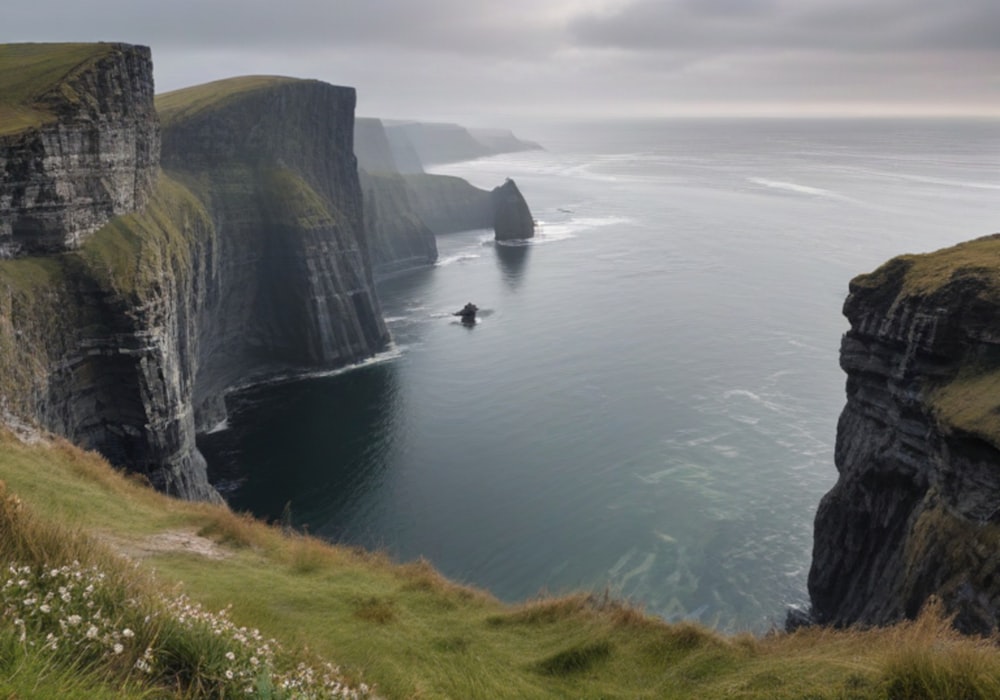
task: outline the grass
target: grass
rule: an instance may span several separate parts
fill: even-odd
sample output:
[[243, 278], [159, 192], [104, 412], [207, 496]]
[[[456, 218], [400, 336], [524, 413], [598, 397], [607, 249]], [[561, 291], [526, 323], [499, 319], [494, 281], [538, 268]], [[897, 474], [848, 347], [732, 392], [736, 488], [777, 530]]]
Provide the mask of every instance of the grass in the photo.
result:
[[286, 168], [275, 168], [261, 173], [262, 189], [261, 198], [269, 210], [269, 221], [275, 225], [290, 229], [304, 229], [308, 230], [334, 227], [337, 223], [325, 200], [298, 174]]
[[224, 79], [160, 94], [155, 97], [155, 106], [164, 127], [191, 117], [207, 109], [215, 109], [243, 95], [284, 83], [301, 82], [301, 79], [287, 77], [254, 75]]
[[201, 202], [183, 185], [161, 173], [151, 200], [141, 212], [116, 217], [89, 238], [76, 254], [83, 260], [91, 275], [105, 287], [125, 297], [148, 294], [150, 290], [165, 283], [166, 278], [183, 279], [191, 274], [191, 246], [205, 244], [213, 229], [211, 218]]
[[[0, 436], [0, 477], [40, 528], [0, 538], [0, 551], [7, 558], [50, 564], [73, 558], [108, 569], [130, 597], [186, 594], [209, 610], [228, 609], [234, 625], [258, 628], [289, 651], [288, 664], [320, 658], [337, 662], [352, 682], [375, 682], [378, 695], [388, 698], [825, 698], [998, 697], [1000, 655], [992, 641], [958, 637], [936, 609], [916, 621], [880, 631], [808, 629], [791, 634], [725, 637], [691, 623], [670, 625], [607, 595], [579, 594], [506, 606], [486, 593], [445, 580], [424, 561], [397, 565], [381, 554], [334, 546], [264, 524], [221, 507], [171, 500], [112, 470], [102, 459], [62, 443], [28, 445], [6, 432]], [[141, 684], [122, 668], [102, 666], [67, 671], [63, 660], [35, 655], [11, 641], [10, 621], [0, 623], [0, 694], [33, 697], [30, 685], [37, 682], [40, 696], [123, 697], [117, 687], [129, 682], [137, 695], [150, 690], [178, 697], [202, 687], [209, 696], [222, 668], [195, 662], [210, 651], [196, 638], [183, 680]], [[154, 535], [179, 530], [202, 533], [219, 556], [211, 559], [187, 549], [148, 550], [136, 566], [114, 556], [106, 542], [125, 551], [136, 551]]]
[[975, 366], [962, 369], [955, 379], [933, 390], [928, 397], [939, 421], [949, 426], [982, 438], [994, 445], [1000, 445], [1000, 368], [984, 369]]
[[[1000, 235], [992, 235], [966, 242], [927, 254], [897, 256], [871, 273], [856, 277], [851, 283], [852, 290], [867, 290], [886, 295], [883, 299], [894, 307], [904, 300], [926, 300], [927, 306], [950, 308], [968, 305], [971, 297], [991, 306], [1000, 305]], [[981, 343], [975, 350], [978, 356], [954, 357], [954, 368], [951, 375], [936, 380], [927, 387], [927, 400], [944, 429], [954, 429], [979, 437], [996, 446], [1000, 446], [1000, 358], [985, 353]]]
[[852, 286], [874, 288], [887, 286], [892, 280], [902, 276], [901, 294], [905, 296], [929, 296], [939, 291], [950, 282], [959, 277], [968, 278], [974, 277], [985, 281], [986, 292], [992, 298], [1000, 300], [1000, 234], [980, 238], [926, 254], [897, 256], [871, 273], [860, 275], [851, 281]]
[[0, 45], [0, 136], [14, 133], [52, 121], [55, 117], [42, 99], [56, 87], [65, 81], [67, 77], [112, 52], [115, 47], [111, 44], [83, 43], [24, 43]]

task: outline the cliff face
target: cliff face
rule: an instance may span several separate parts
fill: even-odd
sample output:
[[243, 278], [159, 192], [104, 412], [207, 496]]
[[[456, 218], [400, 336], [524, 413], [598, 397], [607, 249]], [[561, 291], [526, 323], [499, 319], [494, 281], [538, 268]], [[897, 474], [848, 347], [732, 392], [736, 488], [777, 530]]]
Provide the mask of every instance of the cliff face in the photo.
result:
[[438, 252], [434, 233], [415, 212], [408, 187], [404, 176], [388, 172], [370, 173], [361, 170], [359, 174], [362, 185], [364, 203], [366, 236], [371, 245], [373, 270], [376, 277], [433, 263], [437, 260]]
[[318, 82], [268, 78], [240, 78], [163, 95], [158, 101], [163, 117], [163, 168], [198, 194], [214, 222], [220, 248], [212, 254], [212, 277], [208, 280], [198, 333], [200, 338], [195, 397], [197, 426], [207, 428], [225, 416], [219, 397], [228, 386], [248, 382], [258, 375], [344, 365], [368, 356], [389, 342], [373, 286], [370, 255], [363, 229], [362, 194], [353, 153], [354, 90]]
[[990, 237], [924, 256], [904, 256], [852, 281], [844, 312], [852, 326], [842, 339], [841, 364], [847, 374], [847, 402], [839, 422], [835, 456], [839, 475], [838, 483], [823, 499], [816, 515], [814, 553], [809, 585], [815, 621], [834, 625], [883, 624], [915, 615], [931, 595], [940, 597], [948, 610], [957, 614], [956, 625], [965, 631], [988, 632], [1000, 623], [1000, 237]]
[[[158, 123], [154, 115], [152, 67], [149, 48], [115, 44], [97, 45], [8, 45], [0, 48], [0, 92], [19, 93], [20, 105], [8, 107], [8, 113], [30, 114], [30, 119], [9, 119], [6, 128], [0, 128], [0, 257], [61, 251], [75, 247], [112, 217], [142, 208], [153, 190], [159, 147]], [[25, 87], [25, 79], [46, 76], [36, 66], [54, 62], [59, 66], [31, 90]]]
[[369, 256], [363, 235], [361, 192], [352, 151], [354, 91], [311, 81], [247, 77], [164, 95], [163, 163], [170, 173], [159, 175], [143, 211], [114, 218], [73, 251], [0, 262], [0, 406], [6, 415], [31, 420], [147, 475], [158, 488], [186, 498], [217, 499], [195, 445], [195, 432], [225, 418], [224, 392], [268, 375], [332, 368], [372, 355], [389, 339], [372, 286]]
[[436, 262], [438, 255], [434, 233], [415, 212], [409, 189], [405, 179], [399, 172], [382, 120], [368, 118], [355, 120], [355, 147], [364, 202], [365, 235], [370, 244], [373, 272], [378, 277]]
[[388, 137], [398, 164], [403, 172], [421, 172], [407, 167], [414, 154], [422, 166], [467, 160], [504, 153], [540, 149], [539, 144], [521, 140], [508, 131], [492, 129], [468, 129], [457, 124], [410, 122], [387, 122]]
[[494, 227], [497, 240], [524, 239], [534, 235], [534, 222], [524, 198], [511, 180], [489, 192], [473, 186], [462, 178], [424, 173], [420, 159], [430, 163], [539, 147], [522, 141], [505, 131], [471, 131], [455, 125], [396, 124], [387, 128], [381, 120], [369, 118], [355, 121], [355, 150], [358, 160], [364, 196], [366, 233], [371, 245], [373, 265], [376, 275], [383, 275], [434, 262], [438, 258], [434, 235]]
[[414, 211], [436, 234], [441, 234], [493, 227], [494, 203], [489, 192], [475, 187], [459, 177], [427, 174], [410, 174], [405, 177]]

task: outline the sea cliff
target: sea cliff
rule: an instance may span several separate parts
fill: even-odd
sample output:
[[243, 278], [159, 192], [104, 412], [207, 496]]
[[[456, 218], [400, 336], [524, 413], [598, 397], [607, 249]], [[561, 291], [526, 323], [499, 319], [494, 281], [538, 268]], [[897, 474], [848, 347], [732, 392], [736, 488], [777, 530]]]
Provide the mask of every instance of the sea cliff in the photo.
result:
[[154, 115], [152, 66], [149, 48], [119, 44], [0, 44], [0, 257], [59, 251], [77, 247], [111, 217], [141, 208], [149, 198], [154, 185], [159, 147], [158, 123]]
[[932, 596], [939, 598], [962, 631], [989, 633], [1000, 621], [1000, 352], [1000, 237], [994, 235], [930, 254], [901, 256], [853, 280], [843, 309], [851, 325], [841, 344], [841, 364], [847, 375], [847, 402], [839, 421], [835, 457], [839, 479], [822, 501], [816, 515], [813, 563], [808, 582], [815, 622], [844, 626], [858, 623], [880, 625], [915, 616]]
[[[32, 422], [101, 452], [114, 463], [145, 474], [158, 489], [187, 498], [218, 500], [195, 444], [195, 433], [225, 419], [224, 395], [231, 387], [271, 376], [328, 369], [368, 357], [389, 341], [373, 286], [369, 255], [364, 235], [362, 197], [353, 152], [354, 90], [311, 81], [255, 76], [201, 86], [161, 96], [156, 103], [162, 117], [162, 172], [158, 166], [160, 140], [151, 141], [150, 163], [137, 159], [132, 181], [149, 182], [148, 192], [132, 200], [125, 213], [116, 209], [74, 231], [101, 224], [95, 232], [59, 246], [20, 247], [12, 252], [47, 252], [0, 262], [0, 404], [8, 420]], [[152, 103], [152, 76], [148, 50], [120, 45], [92, 45], [93, 55], [80, 60], [99, 75], [87, 81], [53, 79], [57, 92], [72, 93], [99, 111], [131, 113], [136, 134], [160, 134]], [[20, 144], [38, 143], [43, 131], [68, 129], [59, 110], [14, 133]], [[137, 97], [109, 74], [122, 64], [143, 72], [129, 79], [145, 87], [146, 109], [121, 107]], [[97, 162], [116, 161], [118, 153], [101, 150], [116, 139], [101, 137], [92, 144]], [[31, 208], [4, 200], [2, 210], [15, 218]], [[18, 191], [16, 175], [7, 170], [0, 191]], [[52, 176], [55, 191], [69, 191], [57, 170]], [[129, 56], [146, 56], [146, 62], [132, 62]]]

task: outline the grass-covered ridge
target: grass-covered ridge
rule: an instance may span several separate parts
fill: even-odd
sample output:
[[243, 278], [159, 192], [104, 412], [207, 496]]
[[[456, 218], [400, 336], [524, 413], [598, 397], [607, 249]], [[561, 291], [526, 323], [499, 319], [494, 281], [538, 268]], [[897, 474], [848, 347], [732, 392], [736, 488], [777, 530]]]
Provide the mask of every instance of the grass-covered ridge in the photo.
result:
[[94, 43], [68, 43], [58, 44], [36, 43], [0, 44], [0, 136], [14, 133], [55, 120], [55, 116], [41, 99], [55, 90], [71, 76], [86, 68], [115, 50], [115, 45]]
[[[27, 615], [8, 609], [0, 611], [0, 697], [226, 697], [227, 669], [239, 673], [240, 646], [213, 646], [198, 628], [182, 628], [162, 602], [186, 595], [204, 611], [227, 611], [234, 628], [259, 629], [262, 638], [274, 638], [285, 654], [277, 662], [283, 670], [327, 660], [340, 666], [340, 678], [355, 688], [374, 683], [377, 695], [388, 698], [952, 698], [985, 698], [1000, 695], [1000, 655], [991, 643], [957, 637], [935, 614], [895, 628], [865, 632], [812, 629], [786, 635], [724, 637], [691, 624], [669, 625], [606, 597], [582, 594], [509, 606], [484, 593], [445, 581], [425, 563], [393, 564], [382, 555], [338, 547], [264, 525], [220, 507], [171, 500], [111, 470], [99, 457], [64, 444], [26, 444], [7, 432], [0, 435], [0, 480], [5, 482], [0, 511], [0, 567], [29, 566], [35, 579], [63, 566], [102, 571], [107, 582], [102, 615], [109, 621], [106, 641], [91, 647], [83, 663], [74, 646], [49, 650], [18, 641]], [[259, 697], [281, 697], [258, 684], [251, 689]], [[157, 673], [149, 674], [141, 667], [147, 658]], [[115, 556], [112, 550], [129, 555], [137, 564]]]
[[155, 107], [164, 126], [189, 118], [205, 110], [217, 109], [242, 96], [282, 84], [307, 81], [292, 77], [252, 75], [224, 79], [160, 94], [155, 97]]
[[983, 293], [1000, 302], [1000, 234], [975, 239], [929, 253], [897, 256], [870, 273], [859, 275], [852, 280], [851, 286], [870, 289], [884, 286], [898, 275], [903, 274], [903, 282], [900, 290], [901, 296], [927, 296], [937, 293], [950, 282], [960, 277], [980, 279], [985, 283]]
[[[893, 308], [902, 303], [924, 304], [931, 313], [944, 309], [953, 314], [967, 312], [972, 299], [978, 307], [1000, 309], [1000, 234], [976, 239], [930, 253], [897, 256], [870, 273], [857, 276], [851, 283], [852, 290], [886, 295]], [[951, 374], [931, 381], [927, 386], [926, 400], [944, 429], [955, 429], [979, 437], [1000, 448], [1000, 356], [983, 345], [970, 348], [966, 357], [952, 357], [957, 363]], [[989, 315], [979, 310], [977, 319], [969, 321], [970, 325], [990, 324]], [[969, 327], [968, 331], [974, 336], [990, 336], [989, 328]]]

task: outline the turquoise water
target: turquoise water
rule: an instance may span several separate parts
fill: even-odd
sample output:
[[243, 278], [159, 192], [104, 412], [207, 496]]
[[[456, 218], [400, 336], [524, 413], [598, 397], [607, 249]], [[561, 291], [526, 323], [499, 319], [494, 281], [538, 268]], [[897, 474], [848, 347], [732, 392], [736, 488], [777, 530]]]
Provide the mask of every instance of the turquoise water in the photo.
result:
[[[1000, 230], [995, 204], [1000, 190], [1000, 124], [988, 122], [681, 121], [549, 128], [520, 134], [548, 148], [440, 168], [488, 188], [513, 176], [540, 222], [538, 238], [525, 245], [497, 246], [485, 230], [440, 237], [440, 263], [383, 282], [378, 289], [395, 345], [374, 363], [333, 376], [259, 388], [231, 398], [229, 429], [201, 440], [216, 478], [225, 478], [233, 506], [276, 519], [289, 501], [296, 524], [332, 540], [384, 549], [403, 561], [424, 556], [449, 577], [484, 587], [508, 601], [577, 589], [610, 590], [670, 619], [694, 618], [722, 629], [762, 630], [783, 620], [786, 605], [805, 604], [814, 508], [836, 478], [832, 447], [845, 384], [836, 356], [846, 323], [839, 313], [850, 279], [898, 253], [924, 251]], [[471, 300], [483, 310], [477, 326], [467, 329], [449, 314]]]

